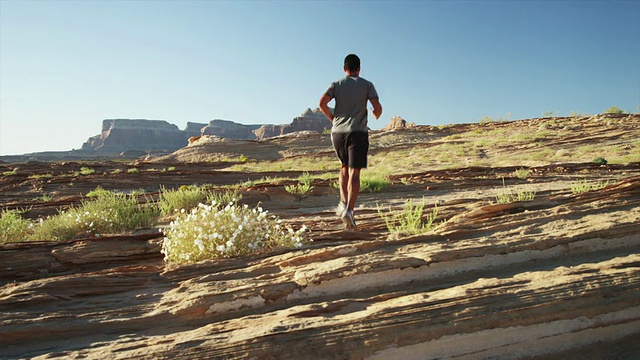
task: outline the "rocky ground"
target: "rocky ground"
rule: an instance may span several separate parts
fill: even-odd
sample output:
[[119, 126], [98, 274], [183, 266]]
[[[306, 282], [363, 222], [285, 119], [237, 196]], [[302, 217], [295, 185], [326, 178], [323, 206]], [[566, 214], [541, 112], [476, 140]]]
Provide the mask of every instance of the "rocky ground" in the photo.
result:
[[[542, 119], [514, 122], [421, 128], [372, 134], [372, 161], [381, 162], [382, 153], [401, 170], [391, 173], [392, 185], [379, 193], [362, 193], [357, 211], [358, 229], [347, 232], [333, 212], [338, 196], [330, 180], [314, 180], [314, 190], [308, 197], [294, 196], [284, 191], [284, 184], [292, 184], [301, 171], [280, 168], [291, 158], [318, 158], [332, 155], [325, 136], [286, 137], [265, 142], [236, 143], [236, 148], [211, 143], [188, 147], [162, 159], [134, 162], [0, 163], [0, 174], [19, 167], [17, 174], [0, 176], [0, 202], [5, 209], [21, 208], [31, 218], [54, 214], [59, 209], [77, 203], [98, 185], [108, 190], [146, 190], [140, 201], [156, 196], [160, 186], [175, 187], [186, 184], [229, 185], [266, 178], [279, 179], [242, 187], [243, 203], [260, 205], [296, 228], [306, 224], [314, 241], [306, 248], [176, 267], [164, 265], [160, 254], [161, 228], [62, 242], [19, 242], [0, 245], [0, 358], [233, 359], [464, 359], [561, 358], [634, 359], [640, 351], [640, 162], [593, 164], [589, 145], [609, 160], [640, 153], [640, 116], [607, 119], [584, 119], [553, 135], [547, 129], [562, 122]], [[437, 205], [439, 226], [429, 234], [391, 237], [377, 208], [399, 210], [407, 199], [426, 199], [428, 213]], [[478, 146], [476, 131], [516, 133], [543, 128], [546, 136], [535, 145], [495, 139]], [[445, 143], [463, 143], [474, 151], [460, 153], [455, 163], [445, 167], [426, 153]], [[227, 162], [186, 162], [214, 157], [232, 159], [241, 155], [267, 163], [265, 171], [237, 171]], [[525, 188], [537, 192], [533, 201], [496, 204], [496, 194]], [[580, 181], [608, 183], [604, 188], [574, 195], [570, 187]], [[536, 147], [552, 150], [546, 158], [534, 160]], [[73, 173], [87, 166], [97, 171], [89, 176]], [[567, 159], [565, 153], [584, 153], [584, 159]], [[513, 174], [524, 167], [530, 173], [521, 179]]]

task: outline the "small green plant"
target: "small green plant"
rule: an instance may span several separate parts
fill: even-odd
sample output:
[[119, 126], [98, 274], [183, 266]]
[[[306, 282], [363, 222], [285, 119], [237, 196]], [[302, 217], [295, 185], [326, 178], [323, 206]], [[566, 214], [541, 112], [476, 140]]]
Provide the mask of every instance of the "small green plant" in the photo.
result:
[[322, 134], [325, 135], [330, 135], [332, 130], [330, 129], [332, 128], [325, 128], [322, 130]]
[[423, 198], [421, 203], [415, 204], [409, 199], [404, 205], [402, 211], [394, 212], [389, 208], [390, 215], [385, 215], [379, 205], [378, 205], [377, 209], [380, 216], [384, 220], [388, 230], [393, 234], [420, 234], [428, 232], [435, 228], [435, 222], [438, 213], [438, 209], [435, 205], [431, 213], [427, 215], [425, 220], [423, 220], [423, 216], [424, 208], [426, 204], [426, 200]]
[[240, 155], [238, 158], [238, 161], [242, 163], [246, 163], [249, 159], [245, 156], [244, 155]]
[[141, 171], [137, 168], [129, 168], [127, 171], [127, 173], [131, 174], [138, 173]]
[[228, 191], [217, 191], [209, 193], [207, 196], [206, 202], [209, 203], [226, 204], [239, 202], [243, 196], [236, 191]]
[[23, 241], [28, 239], [32, 224], [29, 220], [22, 218], [20, 211], [14, 210], [3, 210], [0, 213], [0, 243]]
[[17, 175], [19, 168], [20, 167], [15, 167], [13, 170], [9, 171], [5, 171], [1, 174], [7, 176]]
[[77, 236], [83, 236], [107, 233], [115, 233], [148, 227], [155, 225], [160, 214], [159, 210], [154, 204], [139, 205], [136, 199], [120, 193], [104, 192], [88, 201], [83, 201], [81, 205], [42, 220], [33, 227], [34, 232], [30, 238], [38, 240], [54, 240], [58, 241], [71, 239]]
[[604, 158], [602, 157], [598, 157], [593, 160], [593, 163], [600, 165], [605, 165], [609, 162]]
[[504, 190], [500, 192], [496, 196], [496, 202], [499, 204], [503, 204], [515, 202], [527, 201], [531, 201], [535, 199], [536, 194], [535, 190], [523, 189], [518, 190], [520, 191], [515, 192], [511, 190], [506, 191], [506, 186], [503, 177], [502, 181]]
[[311, 184], [312, 179], [308, 172], [304, 172], [298, 179], [298, 183], [294, 185], [285, 185], [285, 189], [289, 194], [299, 195], [303, 196], [308, 194], [315, 188]]
[[89, 175], [95, 174], [96, 171], [94, 169], [87, 167], [81, 167], [79, 174], [84, 176]]
[[624, 112], [624, 111], [616, 106], [614, 106], [607, 108], [605, 111], [605, 113], [610, 114], [623, 114]]
[[48, 202], [52, 200], [52, 197], [50, 195], [44, 194], [39, 198], [39, 199], [44, 202]]
[[285, 185], [285, 191], [286, 191], [291, 194], [295, 195], [299, 195], [303, 196], [309, 194], [314, 187], [312, 185], [308, 184], [298, 183], [299, 184], [291, 185]]
[[47, 173], [45, 174], [37, 174], [31, 175], [30, 174], [29, 179], [48, 179], [53, 178], [53, 174]]
[[493, 118], [488, 116], [485, 116], [479, 120], [479, 124], [482, 125], [484, 125], [489, 124], [494, 122], [494, 120]]
[[609, 185], [609, 181], [593, 183], [589, 183], [587, 180], [583, 180], [575, 183], [571, 186], [571, 190], [574, 195], [590, 191], [597, 190], [601, 189]]
[[519, 169], [514, 172], [514, 174], [515, 176], [520, 179], [524, 179], [528, 178], [531, 173], [531, 170], [522, 168]]
[[268, 212], [259, 207], [251, 209], [247, 205], [241, 206], [234, 202], [223, 204], [213, 202], [209, 205], [202, 204], [188, 212], [182, 211], [165, 232], [165, 237], [162, 246], [165, 262], [177, 264], [194, 263], [204, 260], [223, 257], [227, 258], [265, 252], [277, 248], [299, 248], [311, 241], [305, 237], [306, 229], [304, 225], [298, 230], [283, 226], [277, 217], [268, 215]]
[[204, 202], [207, 198], [207, 193], [203, 188], [196, 186], [188, 186], [184, 185], [176, 190], [169, 190], [161, 187], [160, 199], [159, 200], [158, 205], [163, 215], [168, 215], [178, 211], [189, 210], [195, 207], [200, 203]]
[[123, 170], [121, 169], [115, 169], [111, 171], [111, 174], [118, 174], [123, 172]]
[[360, 192], [368, 192], [372, 193], [379, 192], [388, 187], [392, 183], [387, 175], [372, 173], [366, 172], [368, 173], [361, 173], [360, 180]]
[[105, 196], [111, 192], [102, 188], [101, 186], [97, 186], [94, 190], [91, 191], [86, 194], [86, 197], [94, 197], [96, 198], [101, 196]]

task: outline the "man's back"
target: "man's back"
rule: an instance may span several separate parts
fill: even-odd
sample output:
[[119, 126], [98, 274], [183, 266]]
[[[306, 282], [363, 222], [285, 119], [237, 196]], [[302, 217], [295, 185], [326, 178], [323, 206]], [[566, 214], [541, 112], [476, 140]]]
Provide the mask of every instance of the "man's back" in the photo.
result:
[[379, 97], [372, 83], [363, 78], [356, 76], [346, 76], [346, 77], [332, 83], [326, 93], [330, 97], [335, 99], [335, 104], [333, 126], [332, 132], [344, 133], [355, 132], [368, 132], [367, 107], [367, 103], [370, 99]]

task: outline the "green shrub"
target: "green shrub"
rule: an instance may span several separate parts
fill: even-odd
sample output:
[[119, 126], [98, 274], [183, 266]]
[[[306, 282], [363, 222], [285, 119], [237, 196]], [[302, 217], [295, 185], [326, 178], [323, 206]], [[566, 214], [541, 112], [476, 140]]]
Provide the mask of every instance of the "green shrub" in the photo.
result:
[[423, 210], [426, 203], [425, 199], [423, 198], [422, 202], [414, 205], [412, 201], [408, 200], [404, 205], [402, 211], [394, 212], [389, 208], [390, 215], [388, 216], [384, 214], [379, 205], [377, 209], [380, 216], [384, 220], [388, 230], [393, 234], [419, 234], [428, 232], [435, 228], [435, 222], [438, 212], [437, 206], [434, 206], [432, 213], [427, 215], [426, 221], [423, 221]]
[[32, 239], [41, 240], [68, 240], [80, 235], [93, 235], [105, 233], [115, 233], [133, 230], [137, 228], [151, 227], [155, 225], [160, 214], [159, 209], [154, 205], [139, 205], [136, 199], [122, 194], [107, 192], [96, 194], [96, 198], [89, 201], [83, 201], [79, 207], [72, 207], [68, 210], [42, 220], [34, 228]]
[[161, 189], [160, 199], [158, 203], [160, 209], [163, 215], [168, 215], [177, 211], [186, 210], [188, 211], [207, 199], [207, 192], [200, 187], [196, 186], [183, 186], [176, 190], [168, 190], [163, 187]]
[[593, 183], [590, 183], [586, 180], [584, 180], [579, 182], [575, 183], [571, 186], [571, 190], [573, 194], [577, 194], [586, 192], [594, 190], [598, 190], [603, 188], [609, 185], [609, 181]]
[[100, 186], [98, 186], [93, 190], [91, 191], [86, 194], [87, 197], [95, 197], [106, 196], [110, 191], [104, 189]]
[[22, 241], [26, 240], [29, 236], [32, 223], [28, 220], [23, 218], [18, 210], [3, 210], [0, 214], [0, 243]]
[[79, 174], [84, 176], [94, 174], [96, 171], [94, 169], [87, 167], [81, 167]]
[[388, 187], [391, 183], [388, 176], [379, 174], [372, 173], [368, 173], [361, 174], [360, 181], [360, 192], [368, 192], [372, 193], [379, 192]]
[[298, 183], [294, 185], [285, 185], [285, 190], [289, 193], [296, 195], [306, 195], [310, 193], [314, 188], [311, 184], [312, 179], [308, 172], [304, 172], [298, 179]]
[[536, 195], [536, 190], [531, 190], [526, 188], [518, 190], [516, 193], [511, 190], [507, 191], [505, 183], [504, 178], [502, 178], [503, 188], [504, 190], [500, 192], [496, 196], [496, 201], [498, 204], [502, 204], [523, 201], [533, 201]]
[[165, 261], [171, 263], [193, 263], [204, 260], [222, 257], [233, 257], [265, 252], [275, 248], [298, 248], [310, 241], [305, 238], [306, 226], [302, 227], [296, 231], [289, 227], [285, 228], [277, 217], [271, 216], [260, 207], [250, 209], [247, 205], [241, 206], [234, 202], [223, 204], [213, 202], [209, 205], [200, 204], [189, 212], [182, 211], [165, 232], [165, 237], [162, 246]]
[[525, 179], [531, 174], [531, 170], [522, 168], [517, 170], [514, 173], [515, 176], [520, 179]]
[[605, 165], [609, 162], [604, 158], [602, 157], [598, 157], [593, 160], [593, 163], [600, 165]]
[[605, 113], [612, 114], [623, 114], [624, 112], [624, 111], [616, 106], [614, 106], [607, 108], [605, 111]]
[[225, 190], [227, 191], [220, 191], [212, 192], [207, 195], [206, 202], [209, 203], [226, 204], [239, 202], [243, 196], [236, 191], [231, 191]]
[[1, 174], [3, 175], [8, 176], [14, 175], [17, 175], [19, 168], [20, 167], [15, 167], [13, 170], [9, 171], [5, 171]]

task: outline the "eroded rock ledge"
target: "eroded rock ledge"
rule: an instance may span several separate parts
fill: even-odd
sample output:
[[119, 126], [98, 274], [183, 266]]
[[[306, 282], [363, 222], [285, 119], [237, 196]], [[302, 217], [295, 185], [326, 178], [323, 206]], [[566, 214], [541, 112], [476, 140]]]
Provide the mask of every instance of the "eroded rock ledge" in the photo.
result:
[[[632, 177], [598, 190], [576, 195], [562, 193], [541, 197], [534, 202], [478, 206], [453, 216], [431, 234], [393, 240], [365, 233], [350, 233], [354, 240], [345, 242], [341, 231], [305, 249], [170, 268], [164, 267], [159, 254], [160, 233], [81, 240], [67, 243], [25, 243], [0, 246], [0, 358], [284, 359], [368, 359], [505, 358], [575, 356], [587, 351], [596, 357], [631, 358], [640, 349], [640, 178]], [[363, 208], [362, 227], [378, 228], [382, 221]], [[330, 208], [315, 214], [317, 223], [334, 218]]]

